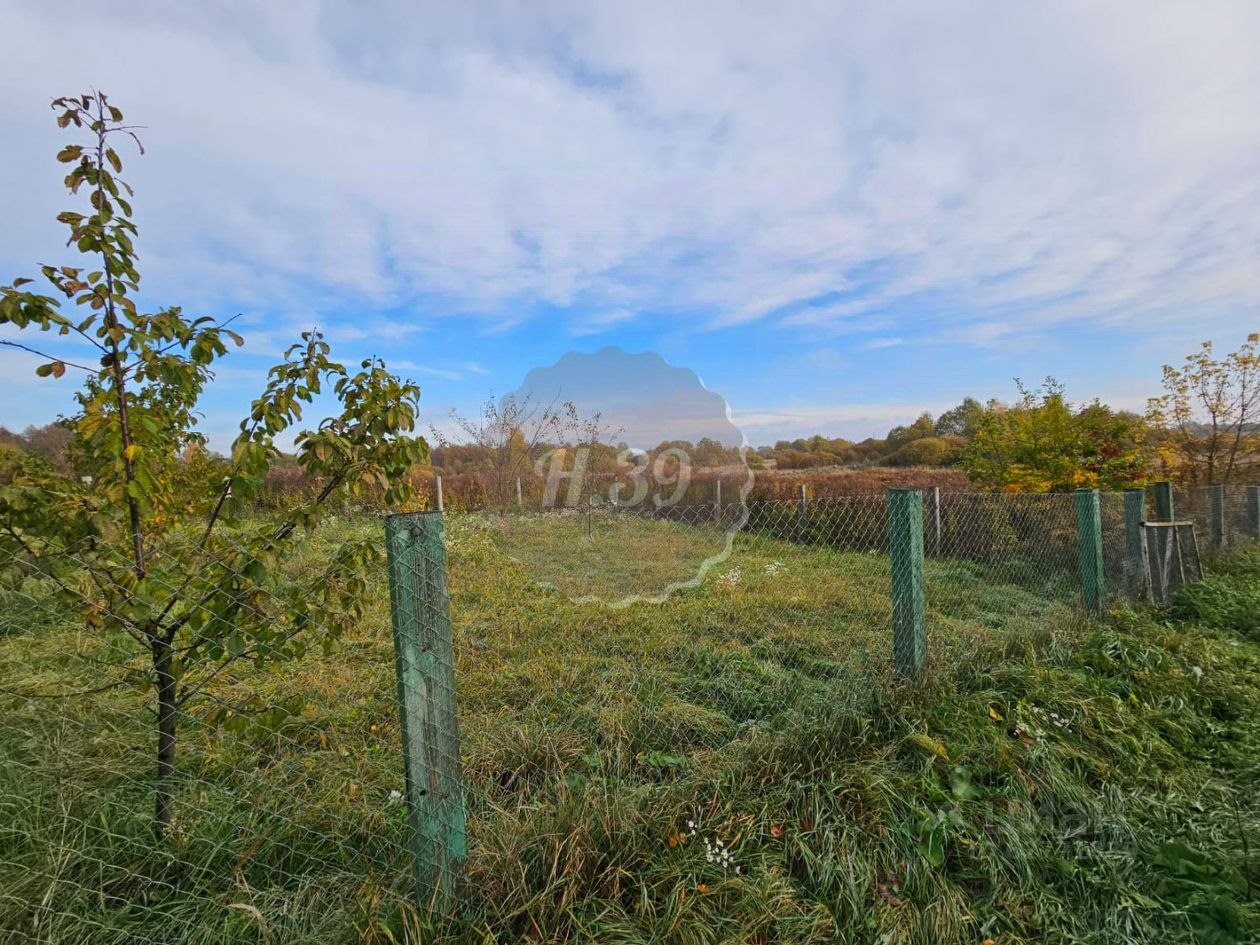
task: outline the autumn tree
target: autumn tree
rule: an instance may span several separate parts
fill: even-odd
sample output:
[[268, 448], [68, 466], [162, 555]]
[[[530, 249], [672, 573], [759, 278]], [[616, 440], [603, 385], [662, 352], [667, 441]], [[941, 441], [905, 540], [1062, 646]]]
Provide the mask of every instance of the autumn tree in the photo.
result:
[[912, 439], [899, 449], [886, 458], [885, 462], [891, 466], [915, 466], [940, 467], [952, 465], [958, 461], [966, 442], [961, 436], [929, 436]]
[[1199, 351], [1187, 356], [1182, 367], [1163, 366], [1164, 394], [1149, 401], [1149, 418], [1163, 433], [1173, 455], [1173, 465], [1186, 479], [1210, 485], [1229, 483], [1260, 471], [1260, 333], [1251, 333], [1238, 349], [1217, 360], [1212, 341], [1203, 342]]
[[[292, 658], [316, 640], [325, 644], [359, 621], [364, 605], [364, 568], [380, 556], [376, 540], [345, 541], [324, 570], [298, 586], [284, 577], [286, 559], [332, 501], [372, 489], [397, 502], [408, 498], [407, 469], [426, 457], [426, 443], [414, 435], [420, 389], [390, 373], [379, 359], [367, 359], [354, 371], [331, 359], [329, 346], [318, 331], [306, 331], [270, 373], [223, 462], [199, 450], [198, 405], [215, 363], [242, 340], [220, 320], [186, 317], [177, 306], [145, 314], [135, 301], [140, 286], [130, 188], [119, 176], [123, 167], [115, 142], [138, 139], [103, 92], [55, 99], [58, 126], [86, 133], [87, 142], [67, 144], [59, 153], [70, 195], [86, 196], [88, 207], [59, 214], [85, 264], [40, 267], [50, 288], [45, 295], [28, 289], [30, 278], [0, 287], [0, 324], [45, 336], [45, 342], [5, 341], [39, 357], [38, 375], [56, 380], [71, 372], [82, 378], [74, 414], [64, 420], [77, 476], [66, 476], [38, 456], [21, 455], [0, 488], [0, 577], [15, 584], [34, 577], [54, 584], [62, 604], [104, 640], [130, 641], [137, 658], [118, 665], [107, 685], [146, 685], [156, 724], [155, 830], [160, 838], [170, 825], [180, 712], [229, 667], [242, 661], [261, 663]], [[302, 469], [318, 486], [316, 493], [275, 515], [260, 517], [253, 508], [282, 437], [292, 437]], [[338, 411], [312, 428], [298, 428], [304, 406], [321, 393], [333, 395]]]
[[890, 429], [886, 439], [886, 445], [889, 451], [895, 451], [914, 440], [935, 435], [935, 424], [930, 413], [924, 412], [910, 425], [902, 425]]
[[974, 436], [975, 432], [984, 413], [984, 406], [973, 397], [966, 397], [959, 405], [941, 414], [936, 420], [934, 427], [935, 435], [939, 437], [959, 436], [969, 439]]
[[974, 481], [1008, 491], [1031, 492], [1066, 491], [1081, 487], [1114, 490], [1140, 486], [1148, 479], [1151, 455], [1143, 419], [1135, 414], [1115, 411], [1098, 401], [1077, 408], [1067, 400], [1063, 386], [1049, 377], [1040, 389], [1030, 389], [1017, 381], [1020, 398], [1014, 405], [991, 400], [977, 420], [974, 436], [962, 453], [962, 466]]
[[5, 443], [45, 459], [63, 471], [69, 471], [69, 457], [67, 452], [72, 438], [72, 431], [64, 424], [57, 421], [37, 426], [29, 424], [21, 434], [15, 434], [0, 426], [0, 443]]
[[480, 459], [477, 470], [487, 481], [487, 492], [492, 503], [504, 511], [515, 501], [515, 482], [532, 474], [534, 463], [542, 451], [577, 438], [583, 423], [573, 403], [554, 401], [543, 403], [528, 395], [509, 394], [501, 398], [488, 397], [475, 415], [466, 415], [453, 408], [449, 414], [454, 433], [448, 434], [434, 427], [431, 433], [444, 450], [460, 446], [473, 448]]

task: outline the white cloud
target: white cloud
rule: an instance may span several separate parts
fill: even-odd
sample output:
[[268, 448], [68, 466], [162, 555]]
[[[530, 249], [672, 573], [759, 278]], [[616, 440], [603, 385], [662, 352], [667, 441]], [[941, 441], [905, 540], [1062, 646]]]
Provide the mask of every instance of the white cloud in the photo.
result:
[[385, 328], [362, 323], [364, 313], [387, 308], [404, 328], [441, 315], [478, 315], [499, 326], [527, 318], [532, 305], [576, 307], [575, 333], [627, 322], [633, 312], [704, 313], [694, 326], [739, 324], [771, 315], [806, 330], [832, 329], [897, 309], [895, 332], [945, 332], [981, 345], [1075, 320], [1159, 327], [1188, 311], [1215, 327], [1237, 325], [1260, 305], [1260, 57], [1260, 5], [1249, 1], [1026, 4], [828, 3], [452, 4], [131, 4], [123, 8], [0, 0], [8, 36], [0, 109], [6, 132], [0, 174], [25, 185], [2, 194], [4, 219], [33, 222], [0, 230], [0, 261], [13, 265], [62, 255], [51, 216], [63, 203], [49, 158], [59, 139], [45, 104], [50, 95], [97, 83], [147, 129], [148, 156], [127, 169], [138, 186], [147, 285], [194, 307], [266, 309], [299, 324], [314, 309], [339, 311], [338, 331], [366, 342]]
[[582, 336], [598, 334], [634, 318], [636, 313], [629, 309], [623, 308], [608, 311], [598, 312], [575, 321], [571, 328], [571, 334], [575, 336]]
[[862, 346], [863, 349], [868, 351], [900, 346], [906, 343], [904, 338], [891, 336], [874, 338], [866, 342]]
[[405, 374], [410, 373], [439, 378], [443, 380], [456, 381], [462, 380], [464, 376], [461, 371], [444, 368], [438, 368], [422, 365], [410, 360], [389, 360], [388, 365], [391, 369]]

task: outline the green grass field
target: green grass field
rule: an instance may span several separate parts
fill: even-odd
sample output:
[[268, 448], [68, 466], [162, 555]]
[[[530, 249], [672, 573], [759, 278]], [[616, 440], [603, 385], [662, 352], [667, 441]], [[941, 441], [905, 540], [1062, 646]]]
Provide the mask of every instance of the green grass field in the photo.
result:
[[[369, 619], [330, 651], [264, 670], [244, 665], [191, 711], [182, 731], [176, 828], [161, 846], [151, 839], [151, 728], [145, 692], [118, 688], [75, 698], [33, 698], [100, 686], [122, 644], [84, 634], [71, 619], [29, 605], [36, 588], [6, 592], [0, 628], [0, 900], [0, 943], [166, 943], [454, 941], [1012, 943], [1016, 942], [1254, 942], [1259, 847], [1257, 782], [1260, 645], [1218, 615], [1260, 586], [1260, 558], [1215, 579], [1229, 590], [1186, 603], [1174, 624], [1123, 611], [1106, 628], [1084, 625], [1061, 578], [1005, 583], [976, 563], [928, 562], [930, 677], [918, 687], [891, 679], [887, 560], [743, 534], [697, 587], [622, 608], [573, 601], [580, 594], [646, 593], [711, 553], [713, 535], [670, 523], [604, 523], [586, 539], [584, 518], [451, 518], [447, 527], [470, 842], [464, 914], [431, 921], [409, 903], [393, 659], [385, 575], [376, 575]], [[294, 581], [318, 567], [340, 535], [380, 531], [380, 521], [345, 517], [327, 524], [294, 565]], [[211, 726], [206, 720], [228, 705], [248, 707]]]

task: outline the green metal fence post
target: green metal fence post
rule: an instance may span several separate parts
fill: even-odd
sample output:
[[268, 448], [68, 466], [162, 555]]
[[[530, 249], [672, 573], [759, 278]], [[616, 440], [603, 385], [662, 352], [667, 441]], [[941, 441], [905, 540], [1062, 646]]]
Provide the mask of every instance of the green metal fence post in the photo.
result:
[[401, 728], [410, 849], [413, 855], [417, 905], [442, 908], [454, 903], [467, 851], [467, 833], [455, 697], [454, 660], [441, 513], [424, 512], [387, 516], [385, 523], [388, 569]]
[[1251, 486], [1247, 488], [1245, 506], [1245, 532], [1251, 539], [1260, 541], [1260, 486]]
[[1146, 592], [1146, 558], [1143, 542], [1142, 523], [1146, 517], [1146, 493], [1144, 489], [1131, 489], [1124, 492], [1125, 538], [1125, 590], [1133, 598], [1141, 597]]
[[1103, 609], [1104, 585], [1101, 518], [1099, 492], [1095, 489], [1079, 489], [1075, 491], [1078, 541], [1078, 548], [1084, 605], [1088, 613], [1100, 615]]
[[1155, 502], [1155, 521], [1166, 522], [1173, 522], [1175, 513], [1172, 482], [1162, 481], [1154, 484]]
[[1219, 553], [1225, 549], [1226, 541], [1225, 488], [1222, 484], [1207, 487], [1209, 527], [1209, 546], [1212, 552]]
[[925, 588], [924, 566], [923, 495], [919, 490], [899, 489], [890, 491], [888, 501], [894, 670], [902, 677], [913, 678], [921, 675], [926, 661]]

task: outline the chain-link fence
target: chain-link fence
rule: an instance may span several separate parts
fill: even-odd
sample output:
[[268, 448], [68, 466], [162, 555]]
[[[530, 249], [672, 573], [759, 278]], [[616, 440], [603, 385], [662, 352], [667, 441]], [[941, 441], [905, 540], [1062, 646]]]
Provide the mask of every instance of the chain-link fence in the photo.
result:
[[[339, 518], [326, 523], [267, 583], [231, 537], [198, 555], [197, 587], [215, 584], [220, 593], [183, 596], [169, 614], [188, 618], [166, 649], [142, 632], [186, 584], [180, 535], [169, 546], [146, 548], [146, 580], [136, 584], [127, 554], [80, 544], [60, 548], [6, 543], [0, 587], [0, 943], [115, 943], [357, 941], [362, 931], [385, 926], [411, 897], [411, 862], [387, 588], [382, 574], [363, 585], [363, 618], [327, 650], [319, 638], [303, 639], [302, 613], [330, 605], [321, 590], [344, 547], [359, 541], [382, 545], [379, 520]], [[174, 698], [159, 701], [157, 664], [165, 651]], [[252, 638], [238, 635], [247, 624], [261, 629]]]
[[[101, 603], [130, 600], [93, 584], [107, 574], [80, 545], [32, 555], [6, 544], [0, 632], [0, 942], [318, 942], [581, 938], [597, 902], [600, 923], [645, 929], [662, 883], [657, 849], [686, 862], [696, 890], [749, 874], [768, 889], [782, 878], [739, 844], [753, 824], [710, 821], [703, 790], [756, 791], [732, 782], [731, 759], [765, 758], [766, 773], [838, 765], [862, 738], [873, 697], [935, 668], [1017, 653], [1110, 599], [1148, 595], [1147, 522], [1157, 514], [1141, 494], [996, 495], [903, 490], [887, 495], [626, 509], [605, 505], [547, 513], [411, 514], [385, 520], [347, 515], [325, 522], [266, 583], [226, 544], [203, 564], [224, 594], [182, 603], [195, 630], [172, 645], [209, 650], [185, 672], [175, 651], [177, 727], [168, 769], [153, 641], [131, 632], [184, 585], [156, 548], [151, 571], [167, 574], [170, 593], [102, 621]], [[1256, 489], [1176, 496], [1176, 516], [1189, 518], [1211, 551], [1214, 515], [1227, 548], [1260, 538]], [[373, 540], [387, 553], [356, 589], [364, 604], [327, 648], [309, 612], [339, 606], [321, 589], [346, 546]], [[236, 639], [246, 617], [273, 635]], [[169, 823], [155, 824], [162, 794], [170, 795]]]
[[1219, 485], [1173, 491], [1174, 511], [1177, 518], [1192, 522], [1206, 553], [1215, 554], [1255, 541], [1260, 534], [1260, 487], [1240, 485]]

